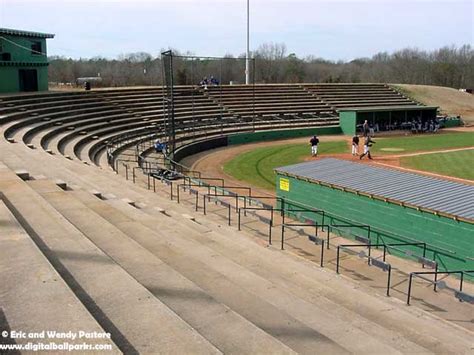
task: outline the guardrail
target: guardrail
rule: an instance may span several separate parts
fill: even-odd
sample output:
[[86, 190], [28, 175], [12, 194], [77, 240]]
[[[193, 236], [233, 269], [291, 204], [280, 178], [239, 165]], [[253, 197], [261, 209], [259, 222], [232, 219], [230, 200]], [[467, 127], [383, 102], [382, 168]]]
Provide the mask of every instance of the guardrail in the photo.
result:
[[[441, 289], [446, 289], [452, 291], [454, 295], [459, 301], [474, 304], [474, 296], [463, 292], [463, 286], [464, 274], [474, 273], [474, 270], [467, 270], [445, 271], [440, 271], [436, 270], [432, 272], [411, 272], [409, 278], [409, 282], [407, 294], [407, 305], [410, 305], [411, 294], [412, 290], [412, 282], [414, 277], [416, 277], [433, 284], [434, 288], [433, 290], [436, 292], [438, 287]], [[448, 275], [453, 274], [460, 274], [460, 280], [459, 291], [449, 286], [443, 281], [438, 281], [438, 274], [444, 274]], [[426, 275], [434, 275], [434, 280], [431, 280], [423, 276]]]

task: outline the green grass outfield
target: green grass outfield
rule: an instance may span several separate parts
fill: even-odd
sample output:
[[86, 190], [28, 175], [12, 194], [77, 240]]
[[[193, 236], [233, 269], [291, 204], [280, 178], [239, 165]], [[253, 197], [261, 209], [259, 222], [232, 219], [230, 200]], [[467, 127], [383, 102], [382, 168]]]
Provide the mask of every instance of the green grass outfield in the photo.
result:
[[[294, 164], [301, 162], [311, 154], [311, 147], [307, 144], [285, 144], [281, 145], [260, 148], [244, 153], [236, 157], [224, 165], [224, 171], [228, 174], [240, 180], [265, 189], [273, 190], [275, 185], [275, 176], [272, 170], [277, 167]], [[347, 152], [347, 143], [343, 141], [322, 142], [319, 147], [319, 154], [337, 154]]]
[[474, 180], [474, 149], [469, 150], [441, 153], [437, 153], [406, 157], [400, 159], [401, 166], [414, 169], [427, 171], [439, 174], [451, 176], [465, 179]]
[[375, 143], [372, 148], [372, 152], [374, 155], [379, 154], [385, 155], [390, 154], [400, 154], [424, 151], [450, 149], [474, 146], [474, 132], [457, 132], [455, 133], [423, 134], [424, 135], [412, 135], [404, 137], [398, 137], [374, 138]]
[[[310, 148], [308, 144], [285, 144], [259, 148], [242, 154], [227, 162], [224, 166], [224, 171], [237, 179], [258, 187], [273, 191], [275, 186], [274, 168], [293, 164], [304, 161], [304, 159], [310, 156]], [[460, 148], [474, 146], [474, 132], [459, 132], [455, 133], [446, 133], [400, 137], [373, 138], [376, 142], [372, 148], [373, 155], [402, 154], [426, 151]], [[402, 166], [467, 179], [474, 179], [473, 158], [473, 151], [454, 152], [402, 158], [401, 162]], [[341, 141], [320, 142], [319, 155], [330, 154], [350, 153], [347, 140], [341, 136]]]

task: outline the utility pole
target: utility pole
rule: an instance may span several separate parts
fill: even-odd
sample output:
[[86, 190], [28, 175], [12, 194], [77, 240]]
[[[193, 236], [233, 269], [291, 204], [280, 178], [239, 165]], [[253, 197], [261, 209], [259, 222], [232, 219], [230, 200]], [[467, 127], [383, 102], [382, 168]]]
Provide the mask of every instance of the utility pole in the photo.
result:
[[245, 75], [245, 79], [246, 85], [249, 85], [250, 83], [250, 58], [249, 39], [249, 1], [251, 0], [247, 0], [247, 33], [246, 52], [246, 62]]

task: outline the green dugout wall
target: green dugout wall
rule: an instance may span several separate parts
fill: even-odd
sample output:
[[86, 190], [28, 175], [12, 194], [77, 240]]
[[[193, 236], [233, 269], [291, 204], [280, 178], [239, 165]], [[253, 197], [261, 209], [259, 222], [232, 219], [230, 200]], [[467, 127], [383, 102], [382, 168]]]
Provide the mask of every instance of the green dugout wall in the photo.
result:
[[[439, 264], [440, 269], [461, 270], [474, 269], [474, 225], [472, 221], [453, 217], [392, 201], [384, 198], [349, 190], [342, 187], [289, 174], [279, 171], [280, 167], [276, 172], [276, 195], [285, 200], [285, 209], [298, 208], [312, 208], [324, 210], [326, 214], [324, 224], [343, 224], [347, 223], [367, 225], [371, 225], [371, 243], [411, 242], [416, 241], [426, 242], [429, 246], [428, 258], [436, 260]], [[356, 235], [366, 236], [366, 229], [354, 227], [334, 231], [351, 239]], [[413, 247], [411, 252], [420, 255], [420, 249]], [[311, 219], [315, 218], [315, 213], [308, 213], [305, 217]], [[317, 218], [319, 223], [323, 222], [321, 216]]]
[[339, 110], [340, 126], [344, 134], [349, 135], [354, 135], [357, 131], [357, 125], [361, 125], [366, 120], [373, 125], [378, 124], [381, 128], [385, 126], [390, 126], [397, 122], [397, 123], [410, 122], [414, 119], [420, 118], [423, 122], [424, 121], [436, 118], [437, 107], [407, 105], [405, 106], [379, 107], [351, 108], [347, 108]]

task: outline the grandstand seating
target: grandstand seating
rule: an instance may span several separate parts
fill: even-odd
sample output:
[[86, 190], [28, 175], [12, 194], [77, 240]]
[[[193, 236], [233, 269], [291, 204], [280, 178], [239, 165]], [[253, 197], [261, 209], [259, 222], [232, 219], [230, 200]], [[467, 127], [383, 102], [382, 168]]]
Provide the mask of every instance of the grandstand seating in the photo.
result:
[[[107, 166], [106, 149], [108, 143], [120, 140], [128, 131], [131, 144], [154, 132], [164, 131], [163, 92], [161, 88], [130, 89], [100, 90], [89, 92], [67, 92], [6, 96], [0, 98], [0, 122], [4, 128], [4, 137], [11, 142], [22, 142], [33, 149], [41, 148], [51, 154], [61, 154], [70, 159], [78, 159], [88, 164]], [[239, 85], [202, 88], [187, 86], [176, 87], [174, 94], [177, 138], [181, 145], [191, 140], [245, 131], [320, 127], [338, 124], [337, 109], [348, 107], [384, 106], [415, 104], [384, 84], [283, 84], [245, 86]]]
[[[162, 89], [150, 88], [8, 96], [0, 97], [0, 129], [5, 139], [0, 139], [0, 324], [4, 328], [35, 332], [50, 329], [61, 331], [104, 331], [112, 333], [112, 340], [93, 339], [88, 344], [112, 344], [113, 353], [325, 353], [382, 353], [417, 352], [466, 353], [472, 345], [471, 333], [416, 308], [408, 309], [397, 300], [381, 298], [379, 293], [288, 253], [260, 247], [249, 230], [241, 232], [224, 225], [215, 206], [216, 214], [192, 214], [187, 206], [170, 201], [167, 185], [157, 186], [157, 194], [137, 184], [146, 182], [142, 175], [136, 185], [109, 169], [95, 169], [81, 162], [107, 167], [106, 143], [120, 136], [118, 146], [129, 147], [163, 127]], [[253, 95], [245, 86], [202, 89], [183, 87], [176, 88], [176, 112], [179, 139], [186, 143], [197, 137], [205, 138], [237, 131], [337, 125], [336, 106], [320, 98], [304, 85], [255, 86], [257, 121], [253, 120]], [[365, 106], [362, 92], [369, 94], [367, 86], [353, 86], [359, 93], [350, 98]], [[457, 301], [448, 312], [461, 319], [464, 305]], [[374, 85], [373, 91], [387, 92], [387, 96], [399, 96], [383, 86]]]
[[380, 107], [407, 105], [416, 105], [415, 102], [405, 97], [385, 84], [308, 84], [303, 86], [304, 88], [336, 110], [349, 107], [354, 108], [358, 108], [370, 106], [382, 106]]
[[[62, 330], [68, 317], [75, 320], [73, 329], [102, 329], [112, 334], [112, 341], [122, 352], [205, 353], [262, 353], [323, 353], [439, 352], [462, 353], [471, 346], [470, 333], [415, 308], [408, 309], [398, 301], [384, 298], [358, 284], [331, 274], [293, 255], [257, 246], [247, 232], [238, 233], [233, 227], [223, 226], [219, 217], [196, 215], [194, 221], [182, 215], [191, 213], [187, 207], [170, 201], [165, 187], [160, 187], [157, 194], [133, 184], [111, 171], [97, 169], [34, 149], [0, 140], [1, 161], [0, 170], [0, 190], [8, 208], [15, 211], [13, 217], [4, 207], [0, 210], [12, 223], [0, 223], [1, 282], [0, 303], [11, 330], [27, 326], [32, 331], [43, 330], [42, 326], [58, 321]], [[18, 281], [17, 270], [35, 285], [41, 284], [27, 267], [29, 263], [41, 266], [47, 285], [31, 294], [26, 293], [29, 285]], [[17, 244], [12, 227], [22, 236], [24, 254], [7, 252]], [[53, 304], [68, 304], [70, 313], [46, 312]], [[26, 168], [31, 173], [18, 176], [12, 171]], [[37, 318], [25, 320], [25, 308]], [[43, 296], [40, 292], [50, 292], [50, 298]]]

